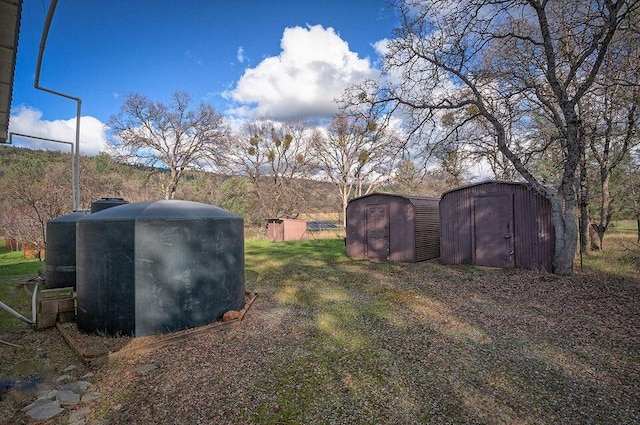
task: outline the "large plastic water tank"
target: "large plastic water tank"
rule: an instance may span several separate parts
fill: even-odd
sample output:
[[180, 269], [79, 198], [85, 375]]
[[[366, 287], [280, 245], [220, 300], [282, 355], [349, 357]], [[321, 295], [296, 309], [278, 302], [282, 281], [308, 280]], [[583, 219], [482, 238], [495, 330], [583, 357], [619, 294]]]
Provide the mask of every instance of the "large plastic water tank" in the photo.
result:
[[242, 309], [245, 301], [244, 276], [244, 243], [242, 218], [225, 210], [213, 206], [189, 201], [163, 200], [126, 204], [89, 215], [77, 221], [77, 322], [79, 329], [89, 332], [142, 336], [169, 332], [205, 325], [220, 319], [226, 311]]
[[90, 214], [88, 210], [81, 210], [55, 218], [47, 222], [46, 235], [45, 283], [45, 288], [50, 289], [76, 286], [76, 221]]
[[108, 208], [109, 208], [129, 203], [122, 198], [108, 197], [103, 197], [91, 203], [91, 212], [92, 214]]

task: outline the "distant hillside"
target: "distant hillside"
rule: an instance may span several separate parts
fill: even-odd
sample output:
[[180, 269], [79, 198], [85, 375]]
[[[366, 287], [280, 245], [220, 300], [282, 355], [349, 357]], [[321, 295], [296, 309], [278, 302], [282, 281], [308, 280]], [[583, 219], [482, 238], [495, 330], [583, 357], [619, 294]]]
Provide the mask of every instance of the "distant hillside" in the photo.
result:
[[[338, 214], [340, 206], [337, 190], [332, 183], [309, 180], [294, 180], [288, 189], [278, 192], [278, 188], [269, 186], [270, 180], [265, 178], [260, 181], [259, 187], [262, 204], [256, 200], [257, 185], [240, 176], [228, 176], [201, 171], [187, 171], [179, 183], [175, 198], [200, 202], [219, 206], [243, 216], [246, 222], [258, 224], [271, 213], [277, 215], [278, 207], [269, 212], [260, 206], [273, 206], [278, 202], [288, 205], [279, 210], [310, 216], [321, 213]], [[102, 197], [121, 197], [131, 202], [162, 198], [162, 188], [167, 176], [167, 170], [136, 166], [119, 162], [103, 152], [96, 157], [81, 157], [81, 192], [82, 208], [88, 208], [93, 201]], [[68, 190], [68, 196], [63, 195], [63, 202], [71, 198], [71, 154], [54, 151], [34, 150], [9, 146], [0, 146], [0, 192], [7, 198], [11, 198], [7, 179], [24, 179], [24, 183], [46, 191], [47, 180], [54, 180]], [[15, 164], [30, 164], [40, 170], [38, 174], [41, 179], [21, 174], [21, 167]], [[72, 208], [67, 204], [66, 209]]]

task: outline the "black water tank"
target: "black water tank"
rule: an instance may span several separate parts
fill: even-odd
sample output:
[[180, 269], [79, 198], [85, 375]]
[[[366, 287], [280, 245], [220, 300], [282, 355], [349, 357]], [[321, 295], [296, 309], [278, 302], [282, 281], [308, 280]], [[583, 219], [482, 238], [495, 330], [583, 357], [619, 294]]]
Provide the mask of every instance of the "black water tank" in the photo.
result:
[[91, 205], [91, 212], [92, 214], [108, 208], [109, 208], [129, 203], [122, 198], [109, 197], [105, 197], [95, 201]]
[[47, 223], [46, 234], [45, 284], [46, 289], [50, 289], [76, 286], [76, 221], [90, 214], [88, 210], [80, 210], [69, 214], [52, 219]]
[[133, 203], [101, 211], [83, 218], [77, 222], [77, 296], [78, 310], [77, 321], [79, 329], [89, 332], [142, 336], [169, 332], [208, 324], [217, 320], [228, 310], [240, 310], [245, 303], [244, 276], [244, 243], [242, 218], [225, 210], [213, 206], [189, 201], [164, 200]]

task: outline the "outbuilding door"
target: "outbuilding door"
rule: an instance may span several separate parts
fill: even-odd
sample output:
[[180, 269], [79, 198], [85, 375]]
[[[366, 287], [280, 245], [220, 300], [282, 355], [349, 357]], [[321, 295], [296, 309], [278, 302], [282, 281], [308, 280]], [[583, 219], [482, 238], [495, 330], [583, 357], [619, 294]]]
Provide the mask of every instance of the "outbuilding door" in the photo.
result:
[[273, 221], [268, 223], [268, 228], [269, 236], [272, 241], [284, 241], [284, 222]]
[[515, 257], [513, 249], [513, 208], [511, 195], [505, 195], [480, 196], [474, 198], [474, 247], [475, 265], [506, 268], [515, 266]]
[[366, 206], [366, 257], [373, 259], [389, 259], [389, 209], [388, 204], [370, 204]]

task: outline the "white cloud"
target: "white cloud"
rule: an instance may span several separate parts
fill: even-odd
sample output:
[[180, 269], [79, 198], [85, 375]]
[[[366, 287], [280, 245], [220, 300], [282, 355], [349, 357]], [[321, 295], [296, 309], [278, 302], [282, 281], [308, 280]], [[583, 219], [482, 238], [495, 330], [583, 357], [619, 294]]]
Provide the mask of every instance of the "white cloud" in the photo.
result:
[[[42, 119], [42, 112], [32, 108], [23, 106], [18, 108], [10, 118], [9, 128], [10, 132], [73, 143], [75, 150], [76, 117], [65, 120], [46, 121]], [[105, 133], [107, 126], [92, 116], [82, 116], [80, 126], [80, 151], [81, 155], [93, 156], [107, 149], [107, 142]], [[26, 138], [14, 138], [14, 144], [35, 149], [57, 150], [69, 152], [71, 147], [65, 144]]]
[[236, 57], [239, 63], [244, 63], [245, 59], [244, 50], [242, 46], [240, 46], [237, 51]]
[[388, 53], [389, 49], [388, 44], [389, 46], [389, 39], [385, 38], [372, 43], [372, 47], [373, 47], [380, 57], [382, 57], [387, 53]]
[[225, 97], [238, 103], [236, 108], [229, 110], [232, 114], [280, 120], [331, 116], [339, 110], [334, 100], [342, 95], [344, 89], [365, 79], [374, 77], [377, 72], [373, 69], [369, 60], [359, 58], [357, 53], [350, 51], [347, 43], [332, 29], [316, 25], [314, 26], [286, 28], [281, 39], [281, 52], [278, 56], [266, 58], [254, 68], [247, 68], [233, 90], [224, 93]]

